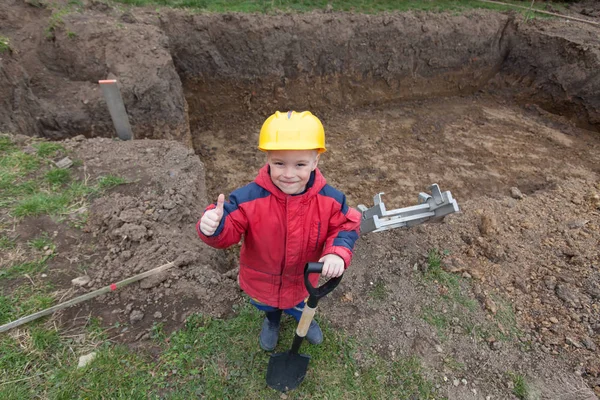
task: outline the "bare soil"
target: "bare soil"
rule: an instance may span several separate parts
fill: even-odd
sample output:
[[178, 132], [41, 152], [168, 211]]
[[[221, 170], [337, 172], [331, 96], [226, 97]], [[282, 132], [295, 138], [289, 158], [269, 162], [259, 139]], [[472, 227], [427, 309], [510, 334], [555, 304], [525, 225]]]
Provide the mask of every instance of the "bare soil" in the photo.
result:
[[[0, 6], [0, 33], [11, 38], [12, 51], [0, 60], [0, 101], [0, 130], [59, 139], [82, 163], [75, 171], [90, 179], [110, 172], [130, 181], [91, 203], [88, 225], [81, 231], [47, 218], [25, 219], [16, 229], [20, 237], [33, 237], [43, 230], [56, 238], [57, 251], [46, 277], [70, 298], [173, 260], [176, 268], [58, 315], [65, 327], [84, 323], [91, 314], [114, 328], [115, 339], [143, 347], [154, 323], [162, 323], [167, 331], [179, 328], [188, 315], [196, 311], [227, 319], [235, 303], [246, 302], [236, 283], [237, 248], [219, 252], [200, 243], [194, 227], [206, 204], [253, 179], [265, 156], [255, 149], [263, 118], [277, 109], [312, 109], [325, 123], [328, 149], [319, 166], [330, 183], [346, 193], [351, 205], [372, 205], [372, 196], [382, 191], [388, 209], [414, 205], [419, 193], [435, 182], [456, 197], [462, 211], [441, 223], [363, 236], [357, 245], [355, 259], [338, 290], [320, 305], [320, 314], [338, 328], [363, 341], [387, 358], [418, 354], [443, 393], [450, 398], [512, 398], [509, 370], [527, 375], [544, 399], [594, 399], [600, 392], [600, 253], [600, 97], [600, 42], [597, 28], [558, 20], [524, 22], [514, 15], [478, 12], [459, 16], [419, 13], [370, 16], [333, 13], [286, 15], [195, 14], [179, 11], [127, 10], [92, 1], [62, 17], [62, 25], [45, 32], [52, 10], [13, 0]], [[439, 300], [449, 288], [422, 278], [427, 271], [427, 254], [432, 247], [444, 252], [443, 268], [463, 278], [464, 290], [479, 306], [465, 319], [462, 310]], [[118, 78], [136, 137], [156, 140], [116, 141], [96, 80]], [[448, 316], [452, 326], [442, 336], [422, 319], [429, 309]], [[595, 2], [572, 7], [573, 14], [599, 21]], [[505, 303], [516, 315], [516, 327], [499, 318]], [[84, 288], [71, 288], [70, 280], [85, 273], [92, 279]], [[494, 333], [467, 332], [467, 325], [496, 327]]]

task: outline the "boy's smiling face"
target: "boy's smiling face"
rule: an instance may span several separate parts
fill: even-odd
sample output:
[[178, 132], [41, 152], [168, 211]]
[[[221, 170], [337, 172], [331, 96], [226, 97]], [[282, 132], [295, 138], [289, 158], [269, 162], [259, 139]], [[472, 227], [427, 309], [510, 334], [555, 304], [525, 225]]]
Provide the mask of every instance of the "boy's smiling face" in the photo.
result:
[[315, 170], [318, 164], [319, 156], [317, 150], [274, 150], [268, 151], [267, 160], [270, 167], [270, 176], [273, 183], [283, 192], [287, 194], [294, 194], [303, 193], [310, 178], [311, 172]]

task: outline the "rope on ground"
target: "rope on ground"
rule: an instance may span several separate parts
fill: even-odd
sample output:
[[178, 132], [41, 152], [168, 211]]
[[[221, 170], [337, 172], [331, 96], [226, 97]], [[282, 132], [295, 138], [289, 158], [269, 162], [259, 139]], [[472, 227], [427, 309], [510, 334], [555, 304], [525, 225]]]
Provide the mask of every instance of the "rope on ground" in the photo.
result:
[[584, 19], [573, 17], [568, 16], [537, 9], [532, 9], [527, 7], [511, 4], [493, 0], [477, 0], [481, 2], [503, 5], [528, 10], [535, 12], [553, 16], [584, 23], [586, 23], [596, 27], [600, 26], [600, 23], [595, 22]]
[[46, 309], [18, 319], [4, 325], [0, 326], [0, 333], [7, 331], [13, 328], [35, 320], [43, 316], [51, 314], [57, 311], [96, 297], [102, 294], [117, 290], [119, 288], [123, 287], [147, 277], [169, 269], [175, 265], [172, 261], [168, 263], [145, 272], [138, 274], [126, 279], [110, 285], [59, 304]]

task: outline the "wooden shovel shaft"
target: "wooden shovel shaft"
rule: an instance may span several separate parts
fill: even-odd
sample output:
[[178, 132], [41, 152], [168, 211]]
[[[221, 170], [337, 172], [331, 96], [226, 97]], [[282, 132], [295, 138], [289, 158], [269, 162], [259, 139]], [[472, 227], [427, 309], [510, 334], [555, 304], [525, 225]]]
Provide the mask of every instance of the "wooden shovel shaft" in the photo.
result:
[[153, 275], [168, 269], [175, 265], [171, 262], [163, 265], [110, 285], [59, 304], [49, 308], [21, 318], [4, 325], [0, 326], [0, 333], [11, 329], [37, 319], [43, 316], [51, 314], [57, 311], [96, 297], [102, 294], [110, 292], [152, 275]]
[[316, 311], [316, 308], [313, 308], [307, 305], [305, 305], [304, 309], [301, 316], [296, 332], [298, 336], [304, 338], [307, 333]]

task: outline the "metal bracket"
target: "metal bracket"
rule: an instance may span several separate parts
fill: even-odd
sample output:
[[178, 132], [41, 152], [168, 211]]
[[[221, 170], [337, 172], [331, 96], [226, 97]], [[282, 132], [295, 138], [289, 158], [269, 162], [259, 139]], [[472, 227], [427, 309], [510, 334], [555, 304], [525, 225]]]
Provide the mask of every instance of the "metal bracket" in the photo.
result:
[[376, 232], [403, 227], [410, 227], [427, 222], [434, 219], [440, 219], [449, 214], [454, 213], [459, 211], [458, 204], [449, 191], [441, 192], [437, 184], [433, 184], [428, 188], [431, 192], [431, 195], [421, 192], [418, 196], [418, 205], [387, 211], [381, 197], [385, 193], [379, 193], [374, 196], [374, 207], [368, 208], [363, 205], [358, 205], [358, 210], [362, 213], [361, 230], [361, 234], [372, 232]]

